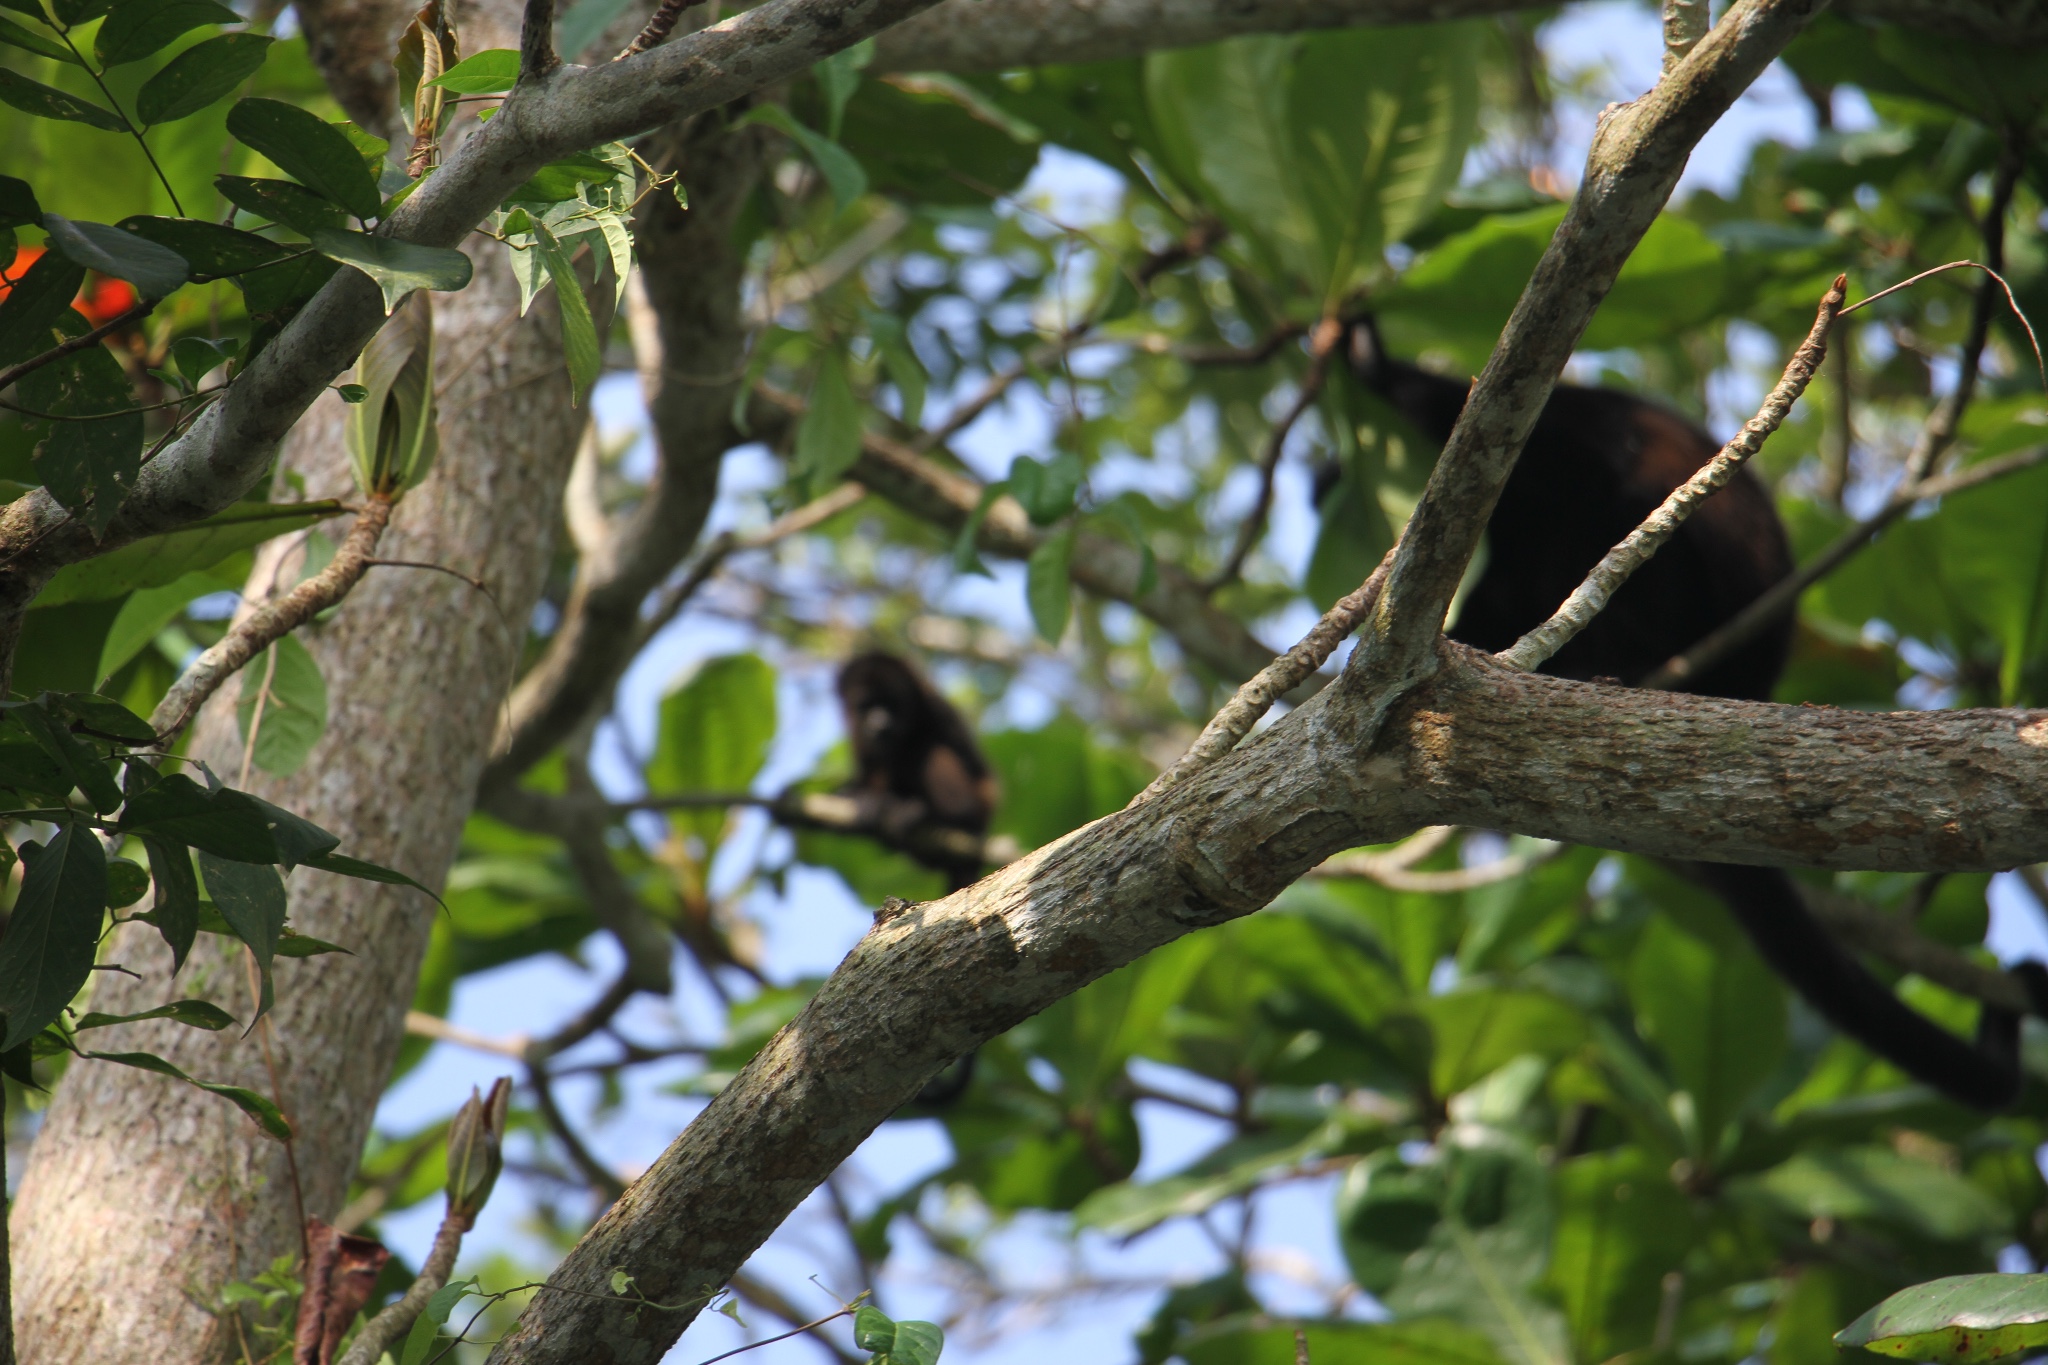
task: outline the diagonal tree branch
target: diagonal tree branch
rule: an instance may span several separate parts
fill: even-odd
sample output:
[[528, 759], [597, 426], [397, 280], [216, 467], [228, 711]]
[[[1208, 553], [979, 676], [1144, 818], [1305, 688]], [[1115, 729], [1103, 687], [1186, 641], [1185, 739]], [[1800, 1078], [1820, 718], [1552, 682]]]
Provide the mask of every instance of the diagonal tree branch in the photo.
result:
[[1364, 640], [1348, 665], [1396, 687], [1432, 668], [1444, 615], [1514, 463], [1573, 348], [1634, 247], [1663, 208], [1696, 142], [1821, 7], [1824, 0], [1739, 0], [1683, 61], [1644, 97], [1603, 112], [1580, 187], [1476, 383], [1404, 535]]

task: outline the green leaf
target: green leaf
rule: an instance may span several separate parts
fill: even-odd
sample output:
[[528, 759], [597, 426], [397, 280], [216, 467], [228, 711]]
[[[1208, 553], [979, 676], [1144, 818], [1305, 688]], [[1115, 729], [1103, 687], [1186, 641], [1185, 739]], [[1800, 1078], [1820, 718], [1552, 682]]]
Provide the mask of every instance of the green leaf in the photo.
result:
[[224, 198], [239, 208], [258, 217], [279, 223], [309, 237], [320, 230], [341, 228], [346, 222], [346, 211], [293, 182], [222, 174], [215, 178], [215, 186]]
[[536, 222], [534, 226], [535, 246], [548, 275], [555, 284], [562, 327], [564, 356], [572, 383], [572, 397], [579, 401], [601, 373], [601, 351], [589, 305], [568, 253], [544, 225]]
[[511, 90], [519, 77], [520, 54], [514, 49], [488, 49], [476, 53], [456, 64], [437, 78], [425, 83], [430, 87], [440, 87], [457, 94], [486, 94]]
[[96, 537], [103, 534], [133, 487], [140, 470], [143, 435], [143, 415], [136, 410], [128, 376], [108, 349], [94, 345], [25, 375], [19, 388], [26, 407], [68, 419], [48, 422], [48, 433], [34, 451], [34, 466], [52, 497], [86, 523]]
[[54, 248], [79, 265], [130, 282], [145, 300], [163, 299], [186, 282], [191, 268], [179, 253], [150, 240], [108, 224], [74, 221], [52, 213], [44, 215], [44, 225]]
[[755, 107], [735, 123], [735, 128], [764, 123], [784, 133], [797, 143], [821, 174], [841, 211], [867, 193], [868, 184], [866, 172], [857, 158], [838, 143], [801, 124], [782, 105], [764, 104]]
[[135, 863], [123, 858], [113, 858], [108, 861], [108, 883], [106, 908], [110, 910], [124, 909], [136, 903], [150, 888], [149, 874]]
[[54, 714], [77, 723], [83, 733], [129, 745], [154, 745], [156, 733], [148, 722], [111, 698], [89, 693], [51, 694], [48, 702]]
[[271, 1136], [287, 1143], [292, 1139], [292, 1130], [275, 1103], [257, 1092], [242, 1087], [197, 1080], [169, 1062], [152, 1054], [136, 1052], [114, 1053], [87, 1051], [83, 1056], [145, 1070], [179, 1080], [227, 1099], [245, 1112]]
[[1871, 1222], [1929, 1242], [1962, 1243], [2011, 1234], [2012, 1213], [1981, 1188], [1957, 1173], [1877, 1145], [1815, 1149], [1801, 1152], [1761, 1175], [1731, 1181], [1731, 1194], [1752, 1207], [1761, 1206], [1805, 1224], [1818, 1217]]
[[45, 704], [49, 699], [47, 695], [34, 702], [7, 704], [10, 718], [21, 726], [38, 748], [56, 764], [70, 783], [87, 796], [97, 811], [104, 813], [121, 806], [123, 797], [100, 754], [85, 740], [73, 734], [62, 719], [52, 714]]
[[1317, 241], [1317, 292], [1330, 297], [1354, 287], [1381, 266], [1384, 249], [1425, 221], [1456, 181], [1477, 130], [1482, 31], [1472, 24], [1341, 30], [1298, 45], [1287, 89], [1288, 130], [1300, 181], [1297, 191]]
[[473, 262], [459, 249], [424, 246], [395, 239], [339, 229], [319, 229], [309, 234], [315, 246], [326, 256], [357, 268], [377, 282], [389, 315], [408, 294], [418, 290], [452, 292], [466, 287], [473, 275]]
[[295, 504], [240, 503], [215, 516], [163, 535], [146, 538], [101, 556], [60, 570], [35, 600], [35, 607], [117, 598], [139, 589], [161, 588], [216, 565], [239, 552], [281, 534], [311, 526], [342, 513], [341, 505], [330, 500]]
[[183, 774], [173, 773], [128, 800], [119, 823], [120, 831], [181, 841], [218, 857], [262, 865], [280, 862], [280, 850], [264, 805], [246, 794], [228, 789], [209, 791]]
[[43, 211], [29, 182], [14, 177], [0, 175], [0, 227], [11, 228], [20, 226], [40, 224]]
[[82, 100], [49, 86], [27, 79], [8, 69], [0, 68], [0, 102], [33, 116], [53, 120], [78, 122], [107, 131], [122, 132], [126, 130], [122, 119], [116, 114], [98, 105]]
[[242, 739], [255, 765], [278, 777], [290, 776], [302, 766], [324, 732], [328, 717], [328, 690], [317, 663], [296, 636], [287, 634], [244, 667], [236, 716]]
[[235, 936], [250, 948], [263, 980], [256, 1018], [268, 1012], [273, 998], [270, 969], [285, 922], [288, 907], [285, 887], [275, 867], [221, 858], [203, 851], [198, 856], [200, 871], [210, 897]]
[[565, 61], [574, 62], [610, 25], [625, 10], [628, 0], [576, 0], [576, 2], [561, 9], [556, 22], [556, 40], [559, 52]]
[[191, 29], [213, 24], [230, 25], [243, 23], [242, 15], [212, 0], [123, 0], [113, 5], [95, 37], [94, 52], [104, 66], [120, 65], [148, 57]]
[[1032, 551], [1027, 563], [1026, 599], [1034, 624], [1042, 638], [1056, 646], [1066, 629], [1071, 607], [1069, 578], [1071, 557], [1076, 537], [1076, 528], [1071, 525], [1049, 536]]
[[1663, 915], [1648, 923], [1628, 967], [1627, 983], [1643, 1032], [1663, 1055], [1676, 1085], [1691, 1096], [1700, 1152], [1716, 1152], [1722, 1132], [1776, 1067], [1786, 1048], [1786, 1009], [1783, 987], [1745, 943], [1710, 945], [1678, 928]]
[[1042, 527], [1055, 524], [1073, 510], [1084, 472], [1079, 457], [1069, 452], [1062, 452], [1048, 461], [1042, 462], [1021, 454], [1013, 462], [1008, 475], [1009, 487], [1034, 523]]
[[7, 44], [50, 59], [76, 66], [83, 65], [81, 59], [62, 43], [27, 29], [4, 18], [0, 18], [0, 44]]
[[[655, 751], [646, 773], [651, 790], [663, 793], [743, 792], [749, 789], [765, 763], [777, 729], [775, 678], [772, 668], [756, 654], [738, 654], [709, 659], [661, 700]], [[678, 835], [699, 837], [707, 854], [714, 850], [729, 814], [722, 810], [676, 810], [670, 817]]]
[[218, 340], [197, 336], [184, 336], [171, 343], [170, 357], [180, 377], [195, 389], [204, 378], [232, 358], [239, 349], [239, 339]]
[[198, 927], [198, 885], [189, 848], [175, 840], [151, 833], [140, 836], [148, 856], [155, 893], [150, 919], [173, 954], [173, 975], [181, 969], [194, 941]]
[[145, 128], [172, 122], [194, 115], [236, 90], [263, 65], [273, 39], [266, 35], [242, 32], [220, 35], [197, 44], [176, 56], [141, 87], [136, 96], [137, 119]]
[[1515, 1058], [1531, 1054], [1550, 1059], [1562, 1058], [1583, 1044], [1587, 1034], [1579, 1012], [1559, 998], [1535, 992], [1482, 988], [1432, 996], [1416, 1008], [1430, 1021], [1435, 1041], [1430, 1083], [1435, 1094], [1447, 1097], [1462, 1092]]
[[228, 113], [227, 128], [232, 135], [258, 152], [305, 187], [348, 210], [359, 219], [375, 219], [383, 203], [374, 178], [357, 149], [343, 132], [305, 109], [275, 100], [249, 97], [238, 102]]
[[287, 925], [279, 938], [276, 953], [278, 957], [299, 959], [334, 953], [353, 955], [350, 950], [336, 944], [311, 936], [298, 933]]
[[57, 333], [58, 324], [73, 315], [71, 305], [84, 281], [85, 270], [57, 252], [47, 252], [34, 261], [0, 300], [0, 366], [20, 363], [48, 351], [63, 339]]
[[2048, 1341], [2048, 1274], [1973, 1274], [1941, 1278], [1901, 1290], [1870, 1309], [1832, 1338], [1840, 1348], [1859, 1347], [1889, 1356], [1944, 1365], [1970, 1365], [2025, 1356]]
[[233, 1017], [216, 1005], [201, 999], [185, 999], [168, 1003], [139, 1013], [112, 1015], [97, 1012], [87, 1013], [74, 1024], [74, 1031], [80, 1031], [117, 1024], [160, 1019], [169, 1019], [185, 1025], [210, 1031], [219, 1031], [232, 1025], [235, 1021]]
[[[251, 315], [279, 327], [315, 296], [342, 267], [340, 262], [312, 250], [238, 277], [236, 282], [243, 291], [245, 306]], [[267, 339], [260, 330], [251, 339], [243, 354], [245, 362], [253, 357]]]
[[851, 385], [844, 354], [834, 348], [823, 355], [808, 401], [808, 406], [798, 426], [794, 446], [795, 472], [808, 480], [814, 492], [836, 484], [861, 455], [862, 411]]
[[909, 342], [902, 320], [893, 314], [870, 310], [864, 311], [870, 335], [881, 356], [889, 378], [896, 385], [900, 400], [900, 416], [905, 425], [915, 427], [920, 424], [927, 386], [927, 372]]
[[886, 1353], [894, 1345], [897, 1324], [881, 1311], [869, 1305], [863, 1305], [856, 1310], [854, 1320], [854, 1338], [857, 1348], [876, 1353]]
[[1668, 1163], [1635, 1146], [1573, 1158], [1558, 1165], [1553, 1182], [1559, 1208], [1548, 1280], [1571, 1325], [1578, 1360], [1603, 1360], [1653, 1339], [1665, 1275], [1679, 1267], [1692, 1247], [1697, 1227], [1689, 1199], [1672, 1183]]
[[506, 196], [506, 203], [550, 204], [577, 200], [583, 185], [607, 185], [620, 177], [619, 167], [598, 157], [585, 153], [579, 153], [543, 167], [519, 187]]
[[[1501, 1365], [1506, 1359], [1525, 1360], [1521, 1353], [1505, 1356], [1482, 1334], [1443, 1318], [1375, 1323], [1344, 1321], [1302, 1323], [1314, 1365]], [[1190, 1365], [1296, 1365], [1296, 1344], [1292, 1327], [1271, 1325], [1271, 1317], [1262, 1314], [1228, 1319], [1191, 1332], [1175, 1350]]]
[[60, 827], [46, 846], [27, 841], [19, 848], [25, 868], [22, 884], [0, 945], [0, 1010], [7, 1018], [0, 1051], [15, 1048], [55, 1021], [90, 976], [105, 910], [107, 861], [93, 830], [74, 824]]
[[[116, 0], [50, 0], [50, 6], [60, 21], [68, 26], [77, 26], [105, 14], [112, 8]], [[33, 4], [35, 0], [25, 0], [29, 4]]]
[[902, 1320], [895, 1324], [894, 1342], [888, 1353], [892, 1365], [935, 1365], [942, 1351], [944, 1339], [943, 1330], [934, 1323], [918, 1320]]
[[1005, 479], [984, 486], [974, 508], [962, 525], [955, 539], [951, 560], [955, 573], [993, 577], [979, 558], [978, 539], [987, 516], [997, 501], [1009, 492], [1009, 484]]
[[403, 873], [373, 863], [343, 855], [328, 852], [302, 858], [301, 865], [340, 875], [388, 884], [409, 886], [440, 900], [430, 888]]
[[447, 1284], [430, 1296], [424, 1310], [415, 1322], [403, 1348], [399, 1365], [424, 1365], [442, 1327], [463, 1298], [475, 1290], [476, 1281], [472, 1278]]
[[[200, 220], [137, 215], [124, 219], [116, 225], [120, 230], [172, 251], [188, 264], [195, 280], [203, 281], [236, 275], [278, 262], [294, 254], [292, 249], [251, 233]], [[177, 346], [190, 344], [212, 348], [219, 363], [221, 343], [194, 336], [181, 338], [173, 344], [174, 357]]]

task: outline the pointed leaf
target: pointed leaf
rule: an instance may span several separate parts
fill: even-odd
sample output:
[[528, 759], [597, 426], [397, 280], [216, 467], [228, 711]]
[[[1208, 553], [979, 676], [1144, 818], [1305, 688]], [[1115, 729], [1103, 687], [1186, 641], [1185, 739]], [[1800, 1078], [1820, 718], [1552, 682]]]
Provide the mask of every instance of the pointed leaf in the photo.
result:
[[857, 460], [861, 450], [862, 412], [851, 385], [844, 355], [836, 349], [825, 353], [794, 440], [795, 471], [809, 480], [814, 493], [836, 483]]
[[9, 705], [10, 717], [23, 727], [30, 738], [62, 771], [67, 779], [92, 802], [96, 810], [105, 813], [121, 805], [123, 796], [99, 753], [86, 741], [71, 733], [64, 723], [39, 701]]
[[173, 975], [181, 968], [194, 942], [198, 926], [198, 887], [190, 850], [183, 844], [160, 835], [144, 834], [141, 838], [148, 856], [155, 893], [150, 919], [173, 954]]
[[546, 226], [535, 223], [536, 250], [556, 288], [562, 328], [565, 358], [572, 383], [572, 394], [580, 398], [595, 382], [601, 370], [601, 354], [589, 305], [568, 254]]
[[250, 98], [238, 102], [228, 114], [227, 131], [261, 154], [302, 185], [341, 206], [362, 220], [374, 219], [383, 204], [375, 179], [358, 151], [343, 132], [301, 107], [270, 99]]
[[469, 283], [474, 269], [470, 258], [455, 248], [430, 247], [362, 233], [331, 228], [315, 230], [310, 235], [315, 246], [325, 255], [361, 270], [379, 284], [388, 314], [395, 310], [399, 302], [415, 290], [458, 291]]
[[2048, 1342], [2048, 1274], [1977, 1274], [1941, 1278], [1898, 1291], [1863, 1314], [1833, 1338], [1839, 1348], [1859, 1347], [1888, 1356], [1953, 1365], [1971, 1365], [2005, 1359], [2020, 1359]]
[[794, 140], [818, 169], [841, 211], [867, 193], [867, 175], [859, 160], [841, 144], [801, 124], [781, 105], [763, 104], [756, 107], [735, 123], [740, 127], [758, 123], [774, 127]]
[[49, 233], [52, 246], [79, 265], [130, 282], [144, 299], [162, 299], [184, 284], [191, 273], [187, 261], [176, 252], [153, 241], [108, 224], [74, 221], [52, 213], [45, 215], [43, 225]]
[[43, 212], [29, 182], [14, 177], [0, 175], [0, 227], [12, 228], [20, 226], [40, 224]]
[[[194, 279], [202, 281], [235, 275], [275, 263], [294, 254], [294, 250], [252, 233], [200, 220], [150, 216], [132, 216], [115, 225], [119, 230], [174, 252], [189, 265]], [[173, 345], [192, 342], [211, 346], [202, 338], [188, 337]]]
[[276, 955], [285, 958], [304, 958], [333, 953], [353, 955], [349, 949], [315, 937], [298, 933], [287, 925], [279, 938]]
[[239, 32], [209, 38], [179, 54], [141, 87], [136, 96], [136, 117], [147, 128], [192, 116], [233, 92], [263, 65], [273, 39], [267, 35]]
[[78, 1019], [73, 1028], [79, 1031], [118, 1024], [163, 1019], [169, 1019], [185, 1025], [210, 1031], [220, 1031], [236, 1022], [231, 1015], [209, 1001], [194, 999], [177, 1000], [139, 1013], [116, 1015], [91, 1012]]
[[902, 1320], [896, 1324], [893, 1344], [888, 1355], [893, 1365], [936, 1365], [943, 1347], [944, 1332], [937, 1324], [919, 1320]]
[[166, 534], [138, 541], [103, 556], [62, 568], [33, 603], [38, 607], [122, 597], [135, 590], [166, 587], [191, 573], [213, 567], [234, 554], [269, 539], [332, 518], [343, 510], [336, 502], [320, 501], [300, 504], [242, 503], [206, 520]]
[[323, 229], [341, 228], [348, 217], [342, 208], [292, 182], [224, 174], [215, 178], [215, 185], [224, 198], [237, 207], [257, 217], [276, 222], [308, 236]]
[[119, 823], [120, 831], [181, 841], [217, 857], [258, 864], [270, 864], [279, 861], [278, 843], [262, 806], [244, 793], [227, 790], [211, 793], [184, 774], [171, 774], [128, 800]]
[[28, 842], [20, 848], [26, 866], [22, 886], [0, 942], [0, 1011], [6, 1014], [6, 1027], [0, 1050], [13, 1049], [55, 1021], [90, 976], [104, 914], [106, 874], [105, 855], [93, 831], [77, 824], [61, 827], [46, 846]]
[[302, 766], [324, 732], [328, 716], [328, 692], [318, 664], [295, 635], [287, 634], [243, 668], [241, 693], [236, 712], [240, 733], [255, 765], [277, 776], [290, 776]]
[[275, 867], [223, 859], [202, 851], [199, 855], [200, 871], [215, 906], [235, 936], [250, 948], [262, 978], [256, 1018], [268, 1012], [273, 998], [270, 969], [288, 912], [285, 888]]
[[519, 72], [519, 53], [514, 49], [489, 49], [476, 53], [453, 66], [436, 79], [426, 82], [430, 86], [442, 88], [456, 94], [486, 94], [510, 90], [516, 84]]
[[0, 102], [33, 116], [55, 120], [79, 122], [108, 131], [123, 132], [126, 127], [119, 116], [100, 106], [77, 98], [62, 91], [25, 78], [10, 70], [0, 67]]
[[10, 45], [35, 54], [75, 66], [83, 64], [79, 57], [62, 43], [27, 29], [4, 18], [0, 18], [0, 44]]
[[339, 854], [327, 853], [303, 859], [301, 865], [340, 875], [388, 884], [408, 886], [440, 899], [431, 889], [405, 874], [377, 864]]

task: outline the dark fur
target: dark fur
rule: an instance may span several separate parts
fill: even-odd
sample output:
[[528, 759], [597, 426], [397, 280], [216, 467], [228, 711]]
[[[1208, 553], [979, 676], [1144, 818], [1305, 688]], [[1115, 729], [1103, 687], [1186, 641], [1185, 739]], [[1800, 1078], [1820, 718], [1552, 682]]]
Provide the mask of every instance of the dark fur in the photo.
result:
[[[985, 837], [998, 793], [993, 775], [965, 719], [923, 676], [899, 657], [872, 651], [846, 661], [836, 682], [857, 770], [849, 790], [863, 800], [865, 818], [892, 841], [921, 826], [939, 826]], [[938, 1108], [963, 1095], [973, 1077], [975, 1054], [970, 1052], [926, 1083], [915, 1098], [919, 1104]], [[950, 890], [960, 890], [981, 878], [981, 860], [936, 859], [913, 852], [914, 856], [947, 876]]]
[[[1489, 559], [1448, 634], [1474, 647], [1499, 652], [1549, 617], [1603, 555], [1719, 449], [1700, 426], [1664, 407], [1618, 391], [1560, 384], [1539, 419], [1488, 524]], [[2019, 1016], [1986, 1005], [1974, 1047], [1903, 1004], [1810, 916], [1788, 874], [1778, 869], [1697, 862], [1683, 870], [1721, 897], [1766, 962], [1838, 1028], [1909, 1074], [1962, 1103], [1989, 1110], [2009, 1107], [2020, 1093]], [[1787, 538], [1766, 490], [1747, 469], [1699, 508], [1670, 542], [1623, 586], [1592, 624], [1546, 664], [1543, 672], [1578, 679], [1617, 679], [1630, 686], [1731, 618], [1793, 568]], [[1469, 386], [1385, 356], [1370, 320], [1353, 325], [1351, 369], [1433, 442], [1448, 439]], [[1793, 627], [1789, 616], [1691, 684], [1693, 693], [1767, 700], [1788, 657]], [[2029, 963], [2016, 972], [2038, 1002], [2048, 996], [2048, 971]]]

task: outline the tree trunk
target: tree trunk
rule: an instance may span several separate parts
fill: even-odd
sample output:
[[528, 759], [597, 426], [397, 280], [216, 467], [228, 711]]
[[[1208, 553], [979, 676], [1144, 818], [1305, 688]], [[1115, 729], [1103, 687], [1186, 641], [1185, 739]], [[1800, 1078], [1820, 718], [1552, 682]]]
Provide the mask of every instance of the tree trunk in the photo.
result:
[[[211, 1034], [159, 1024], [109, 1029], [106, 1050], [154, 1050], [196, 1076], [276, 1093], [298, 1136], [291, 1155], [221, 1099], [168, 1079], [115, 1065], [81, 1061], [67, 1074], [35, 1146], [13, 1217], [18, 1325], [23, 1365], [136, 1365], [213, 1360], [237, 1349], [235, 1322], [206, 1312], [222, 1286], [299, 1250], [301, 1215], [335, 1216], [393, 1063], [435, 906], [419, 892], [299, 870], [290, 879], [292, 925], [354, 953], [278, 963], [269, 1074], [262, 1029]], [[291, 780], [252, 773], [249, 788], [341, 836], [341, 848], [438, 886], [451, 862], [549, 557], [564, 481], [587, 412], [571, 403], [551, 297], [520, 323], [517, 292], [501, 248], [472, 237], [478, 277], [464, 293], [436, 298], [442, 453], [430, 479], [400, 503], [381, 556], [443, 565], [487, 583], [497, 604], [445, 573], [376, 567], [327, 625], [300, 632], [328, 683], [331, 722], [316, 751]], [[174, 984], [154, 931], [136, 925], [118, 935], [107, 958], [143, 972], [141, 980], [107, 974], [94, 998], [96, 1009], [134, 1011], [183, 995], [215, 998], [246, 1024], [251, 1014], [246, 954], [209, 935]], [[327, 399], [294, 430], [283, 463], [304, 475], [309, 495], [353, 496], [340, 436], [343, 405]], [[233, 783], [243, 764], [230, 684], [203, 715], [192, 750]], [[262, 594], [293, 537], [260, 556], [249, 593]], [[592, 300], [608, 317], [609, 287]]]

